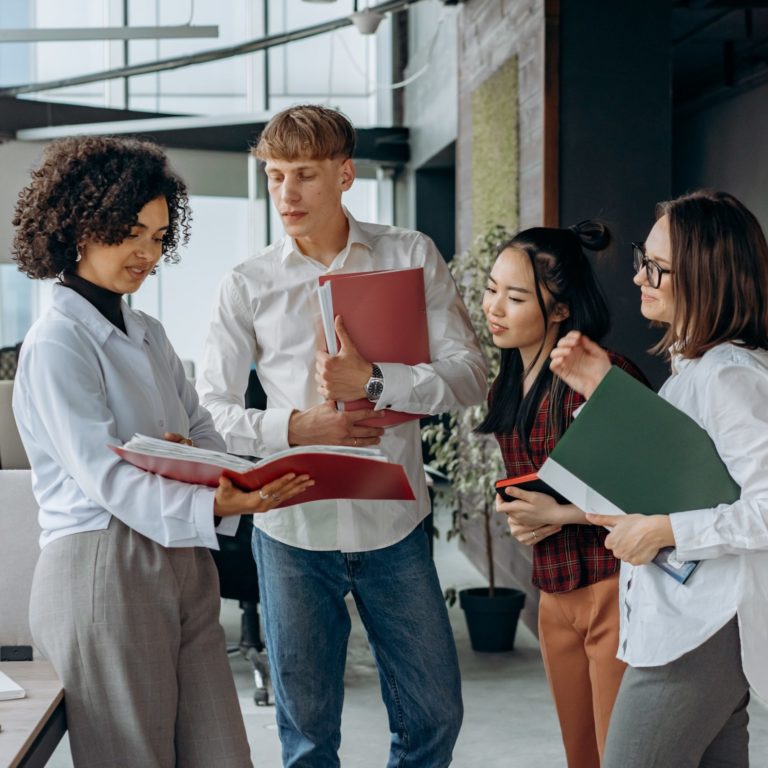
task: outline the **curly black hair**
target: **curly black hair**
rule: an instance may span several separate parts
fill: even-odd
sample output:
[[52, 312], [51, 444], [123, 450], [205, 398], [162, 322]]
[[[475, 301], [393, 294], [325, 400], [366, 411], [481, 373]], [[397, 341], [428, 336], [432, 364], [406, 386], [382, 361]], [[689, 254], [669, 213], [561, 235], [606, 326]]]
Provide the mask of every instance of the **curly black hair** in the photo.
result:
[[119, 244], [129, 235], [142, 208], [149, 202], [159, 197], [167, 199], [169, 213], [169, 227], [163, 238], [163, 255], [166, 262], [178, 262], [177, 246], [188, 242], [191, 216], [186, 185], [170, 168], [165, 154], [157, 145], [145, 140], [110, 137], [81, 136], [57, 140], [46, 147], [40, 166], [33, 171], [31, 183], [20, 192], [12, 222], [16, 230], [12, 252], [20, 270], [32, 278], [42, 279], [54, 277], [65, 271], [75, 271], [78, 245], [89, 241], [109, 245]]

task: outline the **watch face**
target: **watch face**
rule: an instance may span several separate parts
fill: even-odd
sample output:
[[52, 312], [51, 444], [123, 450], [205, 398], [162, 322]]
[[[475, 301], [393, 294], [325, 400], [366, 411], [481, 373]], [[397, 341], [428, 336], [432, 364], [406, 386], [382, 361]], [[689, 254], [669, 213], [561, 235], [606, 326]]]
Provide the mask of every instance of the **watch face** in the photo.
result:
[[366, 385], [366, 391], [368, 399], [372, 401], [378, 400], [383, 391], [383, 381], [379, 379], [375, 379], [371, 378]]

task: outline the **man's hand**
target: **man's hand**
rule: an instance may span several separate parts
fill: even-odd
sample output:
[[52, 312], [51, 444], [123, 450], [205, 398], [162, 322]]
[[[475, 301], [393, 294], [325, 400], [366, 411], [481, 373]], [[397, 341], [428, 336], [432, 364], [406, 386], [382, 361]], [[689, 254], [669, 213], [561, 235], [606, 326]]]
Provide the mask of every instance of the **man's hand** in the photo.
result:
[[335, 320], [335, 329], [340, 342], [339, 353], [334, 356], [322, 351], [316, 353], [316, 366], [315, 379], [320, 394], [328, 400], [345, 402], [365, 397], [365, 386], [371, 376], [372, 363], [367, 361], [361, 356], [348, 334], [340, 315]]
[[357, 426], [357, 422], [368, 419], [383, 418], [384, 411], [361, 410], [342, 412], [337, 410], [334, 402], [327, 402], [304, 411], [295, 411], [290, 418], [288, 432], [289, 445], [310, 445], [315, 444], [363, 447], [377, 445], [384, 430], [380, 428]]
[[634, 565], [649, 563], [663, 547], [676, 545], [669, 515], [643, 515], [639, 514], [611, 515], [587, 514], [587, 518], [590, 523], [604, 526], [612, 530], [605, 540], [605, 546], [619, 559]]

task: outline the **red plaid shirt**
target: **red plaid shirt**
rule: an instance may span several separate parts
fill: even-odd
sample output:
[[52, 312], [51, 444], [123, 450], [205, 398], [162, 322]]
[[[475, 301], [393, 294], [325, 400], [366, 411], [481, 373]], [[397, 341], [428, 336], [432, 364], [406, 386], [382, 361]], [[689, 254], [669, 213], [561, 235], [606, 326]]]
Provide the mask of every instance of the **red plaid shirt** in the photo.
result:
[[[617, 572], [619, 568], [619, 562], [603, 544], [608, 532], [602, 527], [587, 525], [567, 524], [560, 531], [532, 546], [533, 556], [532, 583], [544, 591], [550, 593], [568, 592], [597, 582]], [[547, 412], [550, 398], [547, 392], [541, 402], [531, 429], [530, 442], [531, 454], [530, 458], [516, 431], [511, 434], [496, 434], [502, 453], [508, 477], [515, 477], [537, 471], [554, 447], [555, 441], [547, 430]], [[585, 401], [581, 395], [568, 388], [564, 394], [563, 405], [566, 416], [566, 424], [570, 423], [574, 411]], [[609, 351], [610, 361], [647, 385], [645, 377], [631, 362]]]

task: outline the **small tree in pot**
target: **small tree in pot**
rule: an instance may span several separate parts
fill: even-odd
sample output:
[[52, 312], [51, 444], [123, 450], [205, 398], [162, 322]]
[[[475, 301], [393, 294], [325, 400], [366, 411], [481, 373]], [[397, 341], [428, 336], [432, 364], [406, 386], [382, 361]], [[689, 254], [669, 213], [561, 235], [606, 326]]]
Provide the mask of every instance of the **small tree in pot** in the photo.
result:
[[[506, 531], [505, 523], [495, 511], [494, 482], [505, 474], [499, 449], [493, 437], [475, 433], [475, 428], [483, 419], [486, 406], [482, 404], [451, 413], [442, 420], [424, 427], [422, 435], [436, 465], [444, 472], [451, 484], [451, 494], [454, 507], [451, 527], [446, 537], [463, 536], [463, 525], [478, 516], [482, 518], [489, 587], [463, 590], [459, 593], [460, 604], [465, 611], [473, 649], [493, 651], [512, 649], [518, 616], [524, 601], [524, 594], [518, 590], [496, 587], [493, 542], [500, 529]], [[482, 309], [482, 302], [488, 275], [500, 245], [512, 236], [504, 226], [496, 225], [477, 238], [471, 248], [454, 259], [450, 268], [465, 303], [485, 356], [491, 363], [491, 379], [497, 374], [499, 356], [492, 340]], [[448, 590], [447, 597], [451, 603], [456, 599], [455, 590]]]

